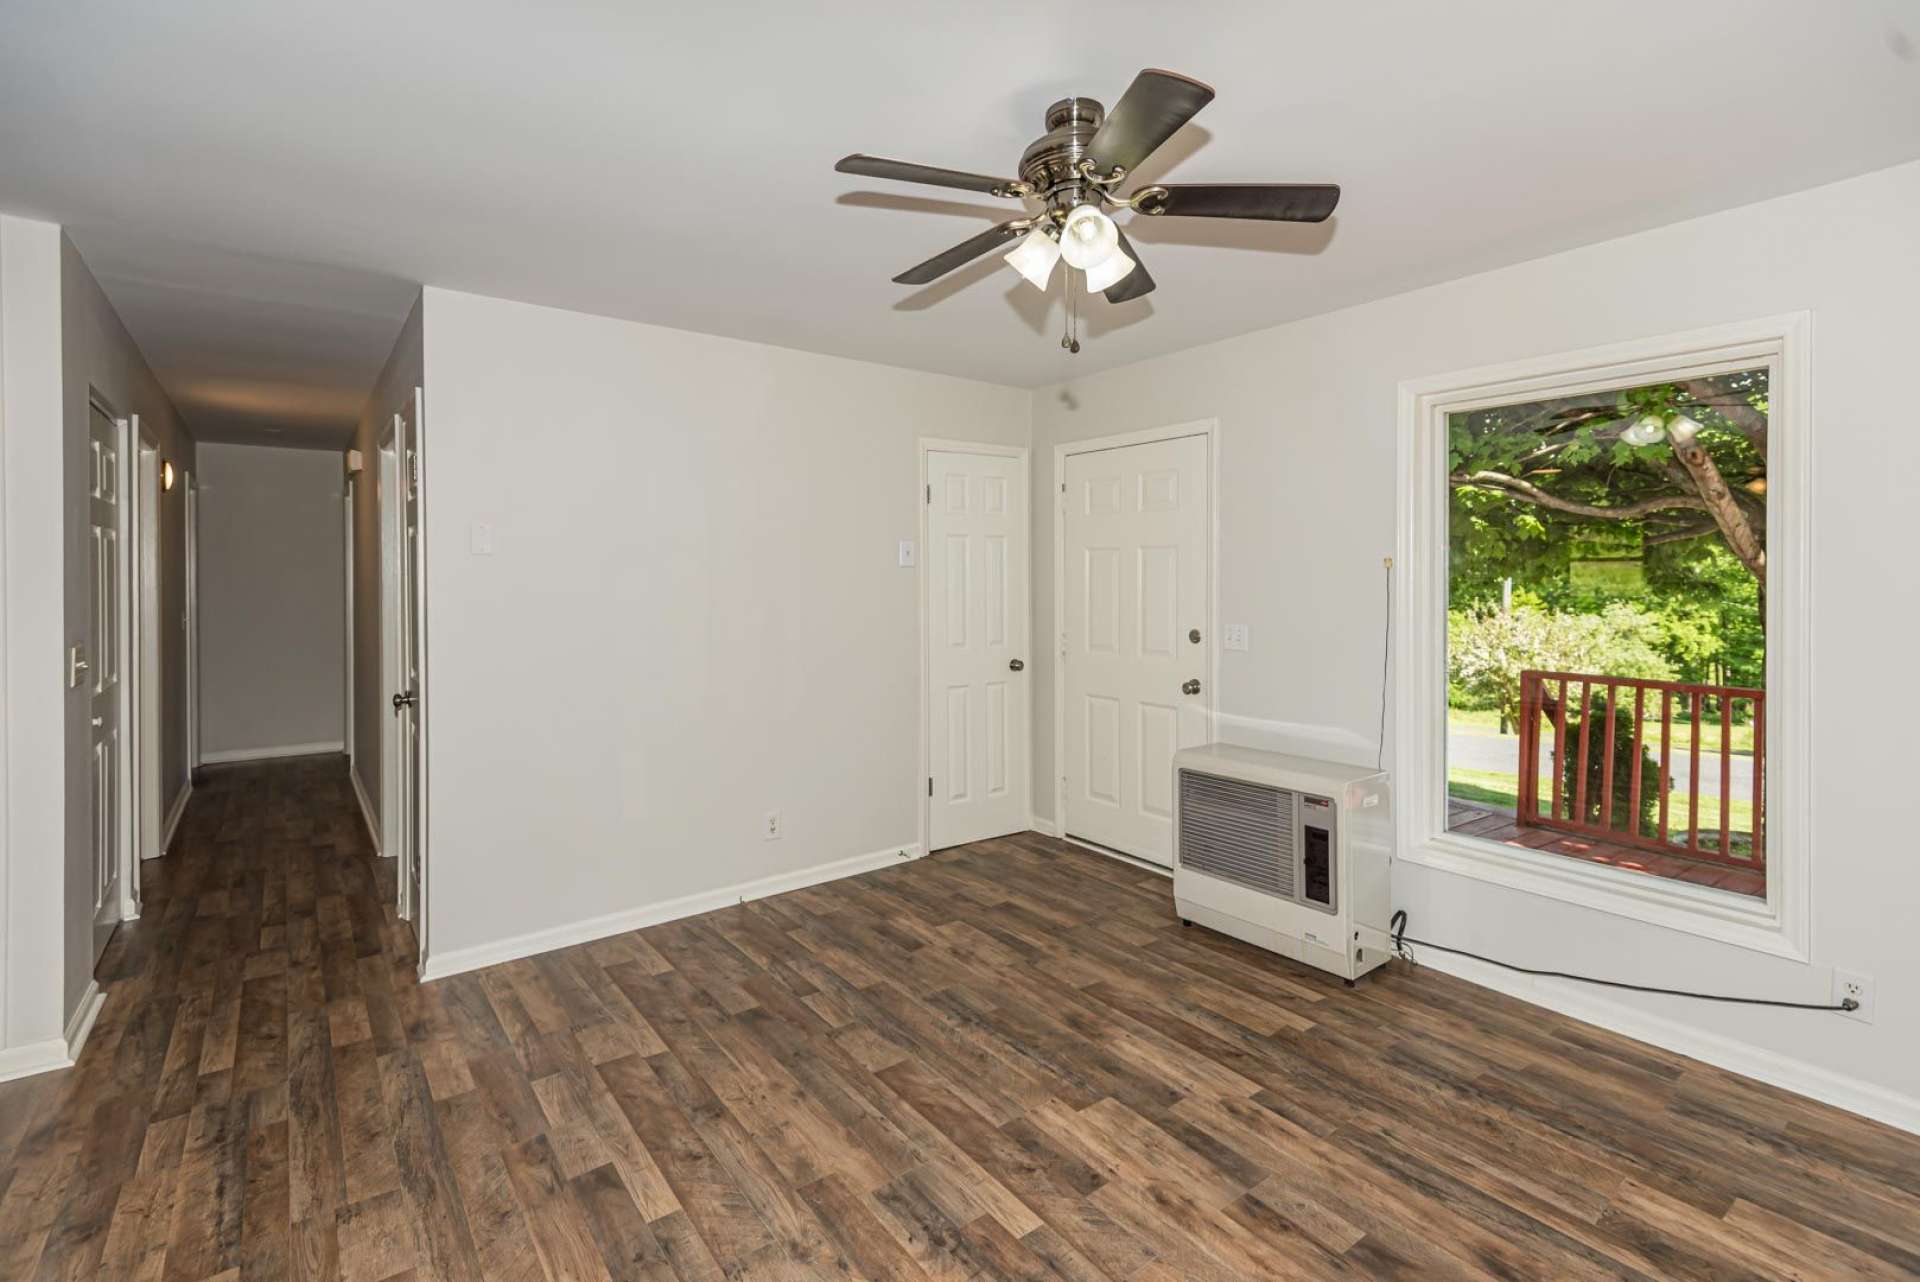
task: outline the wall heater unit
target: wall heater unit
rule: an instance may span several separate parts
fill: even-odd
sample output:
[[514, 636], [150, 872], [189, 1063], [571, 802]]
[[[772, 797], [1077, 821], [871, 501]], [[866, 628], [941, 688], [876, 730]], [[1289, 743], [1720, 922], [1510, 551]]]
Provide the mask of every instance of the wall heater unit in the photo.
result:
[[1352, 980], [1388, 961], [1392, 824], [1389, 776], [1376, 770], [1215, 743], [1178, 752], [1174, 758], [1175, 898], [1180, 917]]

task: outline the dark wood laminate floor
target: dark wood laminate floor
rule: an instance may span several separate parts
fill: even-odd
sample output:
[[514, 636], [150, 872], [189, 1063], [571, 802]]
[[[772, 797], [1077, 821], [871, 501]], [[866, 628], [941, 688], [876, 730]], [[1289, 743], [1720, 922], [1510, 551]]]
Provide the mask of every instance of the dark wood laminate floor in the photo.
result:
[[1920, 1271], [1920, 1140], [1426, 972], [1393, 967], [1355, 989], [1173, 920], [1166, 881], [1037, 837], [983, 843], [868, 875], [422, 986], [415, 983], [337, 759], [221, 770], [194, 797], [175, 854], [149, 872], [146, 919], [118, 934], [102, 967], [111, 995], [77, 1069], [0, 1086], [0, 1278], [19, 1279], [785, 1279], [1701, 1278], [1909, 1277]]

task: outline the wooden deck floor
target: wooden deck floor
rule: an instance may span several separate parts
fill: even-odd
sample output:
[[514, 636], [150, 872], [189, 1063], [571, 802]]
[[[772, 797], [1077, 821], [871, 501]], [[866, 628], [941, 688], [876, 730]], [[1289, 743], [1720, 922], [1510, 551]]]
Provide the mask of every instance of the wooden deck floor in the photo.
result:
[[[149, 872], [146, 919], [119, 932], [103, 965], [109, 999], [77, 1069], [0, 1086], [0, 1279], [532, 1280], [978, 1279], [1244, 1282], [1264, 1278], [1895, 1278], [1920, 1274], [1920, 1140], [1422, 969], [1393, 964], [1355, 988], [1175, 920], [1165, 880], [1036, 836], [982, 843], [882, 871], [432, 983], [417, 985], [337, 762], [224, 769], [194, 796], [177, 850]], [[1781, 1013], [1818, 1037], [1822, 1013]]]
[[1545, 828], [1520, 826], [1512, 814], [1449, 800], [1449, 830], [1507, 844], [1546, 851], [1673, 880], [1717, 888], [1740, 894], [1764, 898], [1766, 891], [1764, 868], [1739, 868], [1686, 857], [1679, 853], [1667, 854], [1569, 834]]

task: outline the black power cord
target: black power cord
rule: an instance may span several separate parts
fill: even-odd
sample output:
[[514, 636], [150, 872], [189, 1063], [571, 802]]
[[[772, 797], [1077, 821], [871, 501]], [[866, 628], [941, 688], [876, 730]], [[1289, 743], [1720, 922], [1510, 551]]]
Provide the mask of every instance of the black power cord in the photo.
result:
[[1557, 978], [1640, 992], [1687, 997], [1729, 1003], [1824, 1011], [1850, 1011], [1858, 1009], [1859, 1003], [1851, 997], [1837, 1003], [1810, 1003], [1706, 993], [1637, 984], [1558, 971], [1525, 967], [1464, 950], [1405, 936], [1408, 916], [1405, 910], [1396, 910], [1390, 920], [1390, 933], [1396, 955], [1409, 962], [1416, 961], [1407, 944], [1414, 944], [1534, 976]]

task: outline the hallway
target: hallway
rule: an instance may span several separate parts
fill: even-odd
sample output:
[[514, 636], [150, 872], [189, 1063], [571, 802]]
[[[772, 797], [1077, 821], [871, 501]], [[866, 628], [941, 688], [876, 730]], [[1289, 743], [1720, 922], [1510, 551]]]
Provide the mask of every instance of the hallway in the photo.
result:
[[110, 997], [77, 1069], [0, 1084], [0, 1278], [353, 1281], [788, 1278], [1244, 1279], [1258, 1277], [1903, 1277], [1920, 1268], [1920, 1140], [1430, 971], [1393, 965], [1347, 991], [1335, 980], [1174, 920], [1163, 879], [1032, 834], [952, 849], [932, 858], [418, 986], [338, 756], [214, 769], [194, 795], [175, 853], [148, 868], [146, 918], [115, 936], [102, 969]]

